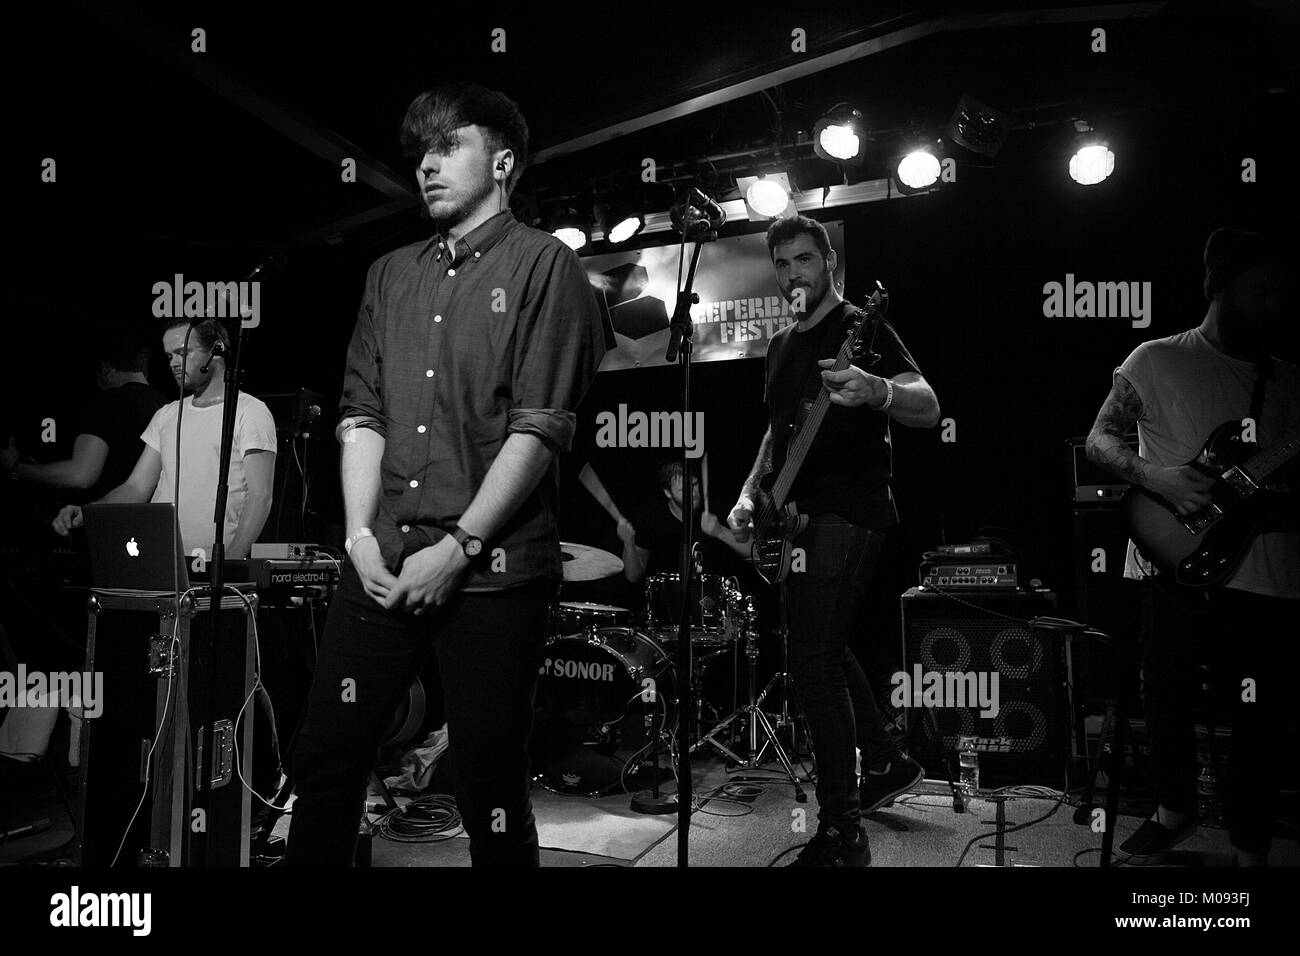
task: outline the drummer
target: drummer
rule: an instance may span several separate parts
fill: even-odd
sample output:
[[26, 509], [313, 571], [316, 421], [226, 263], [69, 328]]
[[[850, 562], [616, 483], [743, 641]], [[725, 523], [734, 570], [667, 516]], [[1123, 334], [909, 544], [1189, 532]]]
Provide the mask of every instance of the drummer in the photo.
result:
[[[625, 519], [618, 522], [617, 533], [623, 544], [624, 575], [631, 584], [638, 584], [649, 574], [680, 572], [683, 501], [683, 468], [680, 460], [671, 460], [658, 470], [658, 483], [661, 493], [647, 508], [633, 514], [634, 523]], [[735, 563], [727, 549], [747, 560], [750, 555], [749, 545], [738, 542], [728, 527], [713, 513], [705, 510], [699, 477], [692, 477], [692, 507], [698, 518], [696, 525], [696, 540], [699, 546], [699, 569], [708, 574], [728, 574]]]

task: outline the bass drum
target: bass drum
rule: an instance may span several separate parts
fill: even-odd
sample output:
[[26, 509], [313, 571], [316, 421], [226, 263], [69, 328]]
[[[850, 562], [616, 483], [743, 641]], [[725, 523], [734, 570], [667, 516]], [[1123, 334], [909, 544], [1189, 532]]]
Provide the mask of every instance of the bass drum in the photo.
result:
[[643, 751], [648, 752], [652, 735], [675, 725], [676, 691], [673, 668], [663, 648], [649, 636], [630, 628], [615, 627], [549, 638], [540, 679], [531, 749], [534, 771], [541, 784], [554, 792], [595, 796], [615, 792], [630, 782]]

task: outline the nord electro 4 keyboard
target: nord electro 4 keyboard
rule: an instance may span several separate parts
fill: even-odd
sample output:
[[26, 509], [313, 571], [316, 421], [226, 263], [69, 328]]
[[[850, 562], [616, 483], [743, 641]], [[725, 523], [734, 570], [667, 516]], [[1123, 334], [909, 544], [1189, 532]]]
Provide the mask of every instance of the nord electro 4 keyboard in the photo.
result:
[[225, 575], [227, 580], [233, 582], [252, 582], [258, 590], [300, 587], [336, 587], [340, 579], [340, 564], [334, 560], [327, 558], [303, 558], [285, 559], [253, 557], [248, 559], [227, 561]]
[[249, 575], [259, 589], [265, 588], [311, 586], [337, 586], [340, 577], [339, 562], [328, 559], [267, 559], [257, 558], [248, 560]]

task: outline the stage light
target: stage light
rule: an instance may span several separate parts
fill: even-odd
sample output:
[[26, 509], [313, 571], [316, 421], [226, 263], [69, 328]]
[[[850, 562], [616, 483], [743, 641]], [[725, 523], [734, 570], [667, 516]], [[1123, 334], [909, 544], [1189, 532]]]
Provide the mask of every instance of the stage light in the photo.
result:
[[763, 215], [775, 218], [785, 209], [790, 200], [789, 194], [777, 181], [761, 177], [746, 190], [746, 201], [758, 212]]
[[930, 146], [917, 146], [906, 153], [897, 164], [896, 177], [901, 186], [911, 190], [924, 190], [934, 185], [939, 180], [942, 165]]
[[578, 214], [576, 210], [570, 207], [558, 209], [552, 220], [552, 234], [576, 252], [586, 246], [590, 238], [589, 225]]
[[1068, 169], [1070, 177], [1081, 185], [1094, 185], [1103, 181], [1112, 174], [1115, 164], [1115, 156], [1104, 139], [1095, 132], [1086, 121], [1075, 121], [1075, 127], [1078, 135], [1074, 144], [1074, 152], [1070, 160]]
[[1013, 123], [1012, 115], [984, 103], [967, 93], [963, 93], [944, 133], [949, 141], [973, 152], [991, 158], [995, 156], [1007, 139]]
[[847, 103], [840, 103], [833, 107], [815, 123], [812, 134], [814, 153], [823, 159], [845, 165], [857, 165], [865, 158], [866, 132], [863, 114]]
[[622, 243], [633, 237], [644, 228], [644, 217], [639, 214], [632, 216], [626, 216], [613, 225], [607, 234], [607, 239], [612, 243]]
[[737, 186], [744, 199], [747, 218], [752, 222], [761, 222], [797, 214], [792, 198], [793, 190], [788, 173], [780, 172], [770, 172], [765, 174], [736, 177]]
[[645, 218], [643, 210], [635, 203], [628, 199], [616, 199], [599, 208], [599, 217], [606, 240], [612, 244], [623, 243], [637, 235], [645, 226]]

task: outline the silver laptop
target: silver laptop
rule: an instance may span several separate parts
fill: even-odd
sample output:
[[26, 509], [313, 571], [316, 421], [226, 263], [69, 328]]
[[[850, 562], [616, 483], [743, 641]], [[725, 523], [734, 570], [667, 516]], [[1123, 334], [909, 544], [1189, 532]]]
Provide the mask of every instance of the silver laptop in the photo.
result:
[[99, 589], [122, 589], [162, 592], [186, 591], [190, 582], [174, 504], [168, 503], [147, 503], [143, 504], [90, 504], [83, 506], [83, 517], [91, 565], [92, 587]]

